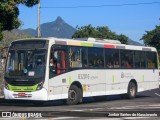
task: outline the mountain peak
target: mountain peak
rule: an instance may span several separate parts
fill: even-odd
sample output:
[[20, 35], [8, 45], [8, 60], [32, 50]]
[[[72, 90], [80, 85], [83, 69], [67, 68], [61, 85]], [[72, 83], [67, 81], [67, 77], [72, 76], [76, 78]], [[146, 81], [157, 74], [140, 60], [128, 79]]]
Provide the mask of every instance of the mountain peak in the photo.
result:
[[[41, 24], [41, 33], [42, 37], [51, 37], [66, 38], [71, 38], [74, 33], [75, 33], [76, 29], [71, 26], [64, 21], [59, 15], [54, 21], [46, 23]], [[34, 32], [30, 30], [27, 31], [26, 29], [26, 32], [31, 34], [32, 33], [36, 34], [33, 36], [36, 36], [37, 30], [37, 28], [35, 32]]]
[[64, 22], [64, 20], [59, 16], [58, 16], [55, 21], [56, 22]]

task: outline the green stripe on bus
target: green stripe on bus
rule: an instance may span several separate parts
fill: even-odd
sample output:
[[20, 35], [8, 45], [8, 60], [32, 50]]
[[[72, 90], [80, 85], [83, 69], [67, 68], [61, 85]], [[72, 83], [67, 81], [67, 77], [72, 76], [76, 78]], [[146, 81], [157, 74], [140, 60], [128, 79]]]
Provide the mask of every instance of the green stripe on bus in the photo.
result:
[[93, 47], [93, 43], [87, 43], [81, 42], [81, 46]]
[[36, 91], [38, 84], [37, 84], [33, 86], [13, 86], [9, 84], [8, 83], [9, 90], [16, 92], [31, 92]]
[[69, 84], [73, 83], [72, 82], [72, 78], [73, 77], [69, 76]]

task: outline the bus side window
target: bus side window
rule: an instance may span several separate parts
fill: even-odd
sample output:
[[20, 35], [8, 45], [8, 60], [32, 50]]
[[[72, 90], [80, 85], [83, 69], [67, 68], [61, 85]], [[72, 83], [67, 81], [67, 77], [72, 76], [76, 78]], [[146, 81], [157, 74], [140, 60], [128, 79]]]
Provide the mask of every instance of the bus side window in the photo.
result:
[[147, 68], [153, 68], [151, 69], [156, 68], [158, 67], [157, 64], [156, 53], [154, 52], [146, 52]]
[[70, 68], [78, 68], [87, 67], [87, 50], [86, 52], [87, 49], [83, 47], [71, 46], [69, 48], [69, 58]]
[[133, 51], [131, 50], [120, 50], [121, 60], [121, 67], [124, 68], [129, 69], [133, 68]]
[[49, 66], [50, 70], [49, 74], [50, 78], [56, 76], [54, 75], [60, 74], [66, 72], [66, 52], [63, 50], [54, 50], [54, 53], [52, 50], [50, 57]]
[[119, 50], [117, 49], [110, 49], [106, 48], [105, 51], [105, 58], [106, 66], [108, 69], [113, 68], [117, 68], [115, 69], [120, 68], [119, 62], [120, 64], [119, 59]]
[[57, 64], [56, 60], [53, 59], [55, 58], [50, 57], [49, 66], [49, 76], [50, 78], [54, 76], [55, 74], [56, 76], [57, 70], [56, 72]]
[[88, 48], [88, 55], [89, 67], [96, 68], [104, 68], [104, 49], [100, 48]]
[[145, 68], [146, 68], [145, 59], [145, 52], [143, 51], [134, 51], [134, 66], [136, 69]]
[[64, 50], [58, 50], [56, 51], [57, 53], [57, 74], [60, 74], [66, 72], [66, 54]]

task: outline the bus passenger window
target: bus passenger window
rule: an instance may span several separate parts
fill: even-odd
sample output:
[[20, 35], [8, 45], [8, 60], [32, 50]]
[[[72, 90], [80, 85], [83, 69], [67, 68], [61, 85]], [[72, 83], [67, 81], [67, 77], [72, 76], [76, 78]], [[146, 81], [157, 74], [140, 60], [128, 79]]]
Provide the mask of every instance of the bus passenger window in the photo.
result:
[[107, 68], [113, 68], [113, 66], [111, 62], [108, 62], [107, 64]]
[[127, 59], [125, 62], [126, 69], [127, 68], [132, 68], [132, 67], [129, 63]]
[[156, 55], [157, 56], [155, 52], [146, 52], [147, 66], [147, 68], [153, 68], [151, 69], [156, 68], [157, 68], [157, 61], [156, 57], [157, 59]]
[[129, 69], [133, 68], [133, 51], [131, 50], [120, 50], [121, 60], [121, 67], [124, 68]]
[[72, 47], [74, 46], [70, 46], [69, 51], [69, 56], [70, 68], [78, 68], [87, 67], [87, 52], [86, 51], [87, 49], [83, 47], [74, 47], [76, 46]]
[[143, 51], [134, 51], [134, 66], [136, 69], [145, 68], [146, 68], [146, 64], [145, 59], [146, 59], [145, 54], [145, 52]]
[[116, 61], [114, 61], [114, 68], [119, 68], [119, 64], [118, 60]]
[[89, 67], [98, 68], [104, 68], [104, 56], [103, 53], [104, 55], [104, 50], [101, 48], [88, 48], [88, 53]]
[[119, 68], [120, 67], [119, 64], [119, 50], [117, 49], [105, 49], [105, 55], [106, 67], [109, 68]]

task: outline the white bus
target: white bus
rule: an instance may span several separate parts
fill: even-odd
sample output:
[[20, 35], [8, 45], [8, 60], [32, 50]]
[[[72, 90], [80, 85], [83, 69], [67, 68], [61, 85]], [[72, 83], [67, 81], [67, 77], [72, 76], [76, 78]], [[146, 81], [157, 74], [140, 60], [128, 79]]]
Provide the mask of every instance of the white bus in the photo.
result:
[[11, 43], [8, 51], [8, 55], [6, 64], [5, 77], [4, 76], [5, 82], [4, 91], [5, 99], [28, 100], [32, 100], [35, 102], [42, 101], [42, 102], [50, 100], [65, 99], [67, 100], [67, 104], [71, 105], [81, 103], [83, 97], [99, 96], [121, 94], [126, 94], [128, 98], [135, 98], [137, 92], [158, 88], [159, 86], [158, 78], [159, 74], [158, 69], [158, 57], [156, 49], [152, 47], [136, 46], [120, 44], [116, 42], [110, 40], [111, 43], [108, 43], [107, 40], [100, 40], [93, 38], [89, 38], [81, 40], [70, 39], [50, 38], [35, 38], [31, 39], [17, 40]]

